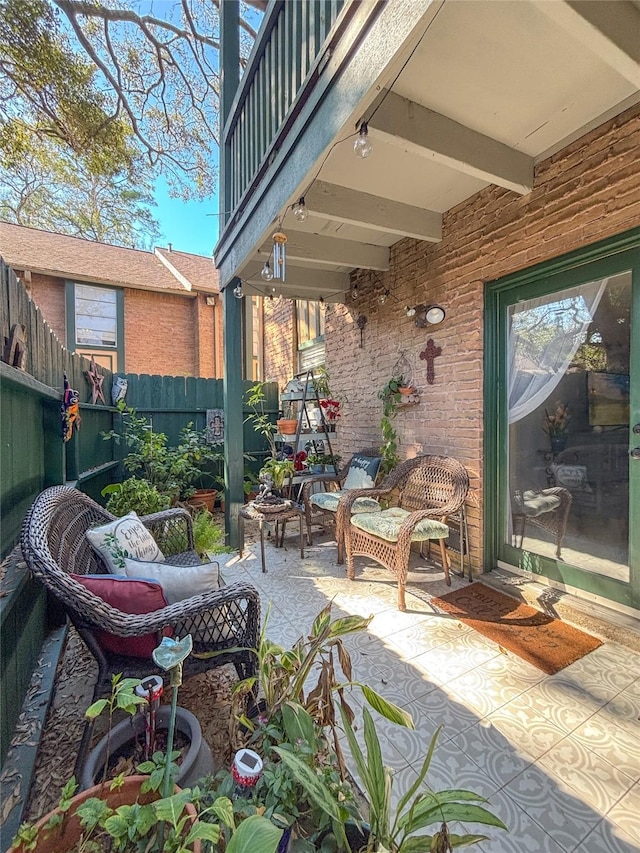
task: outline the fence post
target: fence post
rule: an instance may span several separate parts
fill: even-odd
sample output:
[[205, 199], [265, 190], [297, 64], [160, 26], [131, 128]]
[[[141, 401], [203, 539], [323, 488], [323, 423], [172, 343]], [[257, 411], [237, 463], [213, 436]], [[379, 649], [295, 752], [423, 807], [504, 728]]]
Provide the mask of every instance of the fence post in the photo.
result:
[[227, 285], [223, 292], [224, 310], [223, 338], [224, 344], [224, 400], [225, 420], [224, 429], [225, 461], [225, 525], [229, 546], [236, 548], [238, 543], [238, 515], [244, 499], [243, 486], [243, 475], [244, 469], [242, 351], [242, 329], [241, 316], [243, 300], [235, 298], [233, 291], [240, 279], [234, 278]]

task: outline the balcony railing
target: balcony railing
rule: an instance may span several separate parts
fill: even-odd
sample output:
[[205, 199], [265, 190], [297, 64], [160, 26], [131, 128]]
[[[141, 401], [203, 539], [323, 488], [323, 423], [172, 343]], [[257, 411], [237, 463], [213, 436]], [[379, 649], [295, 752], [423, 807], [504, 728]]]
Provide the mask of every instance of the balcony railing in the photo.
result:
[[302, 100], [302, 94], [312, 88], [321, 71], [325, 55], [330, 52], [333, 40], [337, 37], [340, 26], [337, 22], [346, 0], [308, 0], [304, 2], [290, 2], [279, 0], [271, 5], [263, 22], [223, 133], [225, 161], [225, 210], [236, 211], [244, 195], [268, 166], [270, 154], [295, 117]]

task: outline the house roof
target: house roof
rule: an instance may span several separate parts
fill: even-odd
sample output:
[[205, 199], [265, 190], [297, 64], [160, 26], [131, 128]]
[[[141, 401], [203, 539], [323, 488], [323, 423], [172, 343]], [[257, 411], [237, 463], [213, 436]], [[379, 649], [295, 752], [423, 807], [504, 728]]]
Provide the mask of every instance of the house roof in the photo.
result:
[[218, 292], [218, 276], [211, 258], [158, 248], [153, 252], [125, 248], [12, 224], [0, 221], [0, 254], [8, 264], [20, 269], [83, 281], [87, 281], [154, 291], [182, 293], [186, 295], [194, 291]]

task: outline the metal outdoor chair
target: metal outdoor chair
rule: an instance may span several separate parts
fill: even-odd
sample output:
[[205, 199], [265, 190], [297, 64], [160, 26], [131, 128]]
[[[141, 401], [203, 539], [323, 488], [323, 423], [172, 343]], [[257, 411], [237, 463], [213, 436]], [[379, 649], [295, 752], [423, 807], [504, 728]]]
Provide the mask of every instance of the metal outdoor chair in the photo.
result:
[[[87, 496], [74, 488], [55, 486], [45, 490], [36, 498], [23, 523], [21, 545], [25, 561], [32, 573], [62, 606], [99, 666], [92, 701], [111, 692], [111, 674], [122, 673], [127, 677], [143, 677], [158, 669], [152, 659], [132, 657], [107, 651], [99, 642], [98, 632], [105, 631], [118, 637], [131, 638], [157, 633], [159, 643], [165, 629], [171, 628], [177, 638], [191, 632], [195, 653], [220, 652], [216, 657], [202, 659], [191, 654], [184, 663], [184, 678], [232, 662], [240, 679], [256, 673], [256, 658], [251, 649], [256, 649], [260, 627], [260, 602], [257, 590], [249, 583], [236, 583], [182, 600], [149, 613], [127, 614], [111, 606], [73, 578], [71, 574], [109, 574], [84, 534], [89, 528], [113, 521], [115, 517]], [[201, 562], [195, 550], [191, 516], [183, 509], [172, 509], [140, 518], [172, 565], [196, 565]], [[83, 765], [92, 730], [86, 725], [76, 764], [77, 769]]]
[[344, 532], [348, 579], [355, 579], [354, 556], [366, 556], [392, 571], [396, 575], [398, 584], [398, 608], [405, 611], [405, 587], [412, 542], [438, 540], [446, 583], [450, 586], [449, 559], [446, 542], [449, 531], [447, 524], [448, 517], [459, 512], [463, 505], [469, 489], [469, 476], [463, 465], [453, 458], [426, 454], [403, 462], [389, 474], [379, 488], [366, 491], [367, 496], [385, 500], [391, 505], [377, 513], [351, 514], [352, 505], [363, 492], [356, 490], [350, 491], [341, 499], [338, 511], [338, 525]]
[[[302, 491], [302, 503], [304, 508], [308, 543], [312, 545], [312, 534], [311, 527], [313, 523], [322, 524], [324, 530], [327, 522], [335, 522], [339, 500], [345, 494], [344, 485], [349, 475], [353, 464], [357, 457], [366, 457], [380, 461], [381, 457], [378, 448], [366, 448], [353, 454], [345, 465], [335, 473], [327, 473], [314, 475], [306, 479]], [[336, 522], [336, 539], [338, 547], [338, 564], [344, 563], [343, 539], [338, 533], [338, 528]], [[313, 489], [320, 484], [324, 491], [320, 493], [322, 500], [316, 497]], [[324, 498], [325, 494], [331, 495], [330, 499]], [[360, 501], [361, 507], [366, 497]], [[380, 506], [375, 506], [376, 511]]]

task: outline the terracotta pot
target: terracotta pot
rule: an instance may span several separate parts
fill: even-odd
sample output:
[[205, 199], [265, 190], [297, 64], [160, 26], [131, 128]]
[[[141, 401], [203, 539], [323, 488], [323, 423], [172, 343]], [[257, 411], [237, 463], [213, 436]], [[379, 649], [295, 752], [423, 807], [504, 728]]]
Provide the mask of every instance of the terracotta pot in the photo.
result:
[[[62, 822], [49, 832], [43, 829], [57, 810], [52, 811], [37, 822], [36, 827], [39, 831], [36, 844], [33, 849], [34, 853], [63, 853], [74, 848], [80, 839], [83, 831], [78, 818], [75, 813], [78, 807], [92, 797], [104, 800], [111, 808], [115, 809], [123, 805], [131, 805], [137, 802], [146, 804], [160, 798], [159, 792], [140, 793], [141, 784], [149, 777], [140, 775], [125, 777], [123, 784], [118, 790], [110, 791], [108, 787], [99, 785], [82, 792], [74, 797], [70, 808]], [[197, 817], [197, 813], [193, 804], [189, 803], [185, 806], [194, 821]], [[201, 849], [200, 841], [196, 840], [193, 844], [193, 853], [200, 853]], [[14, 853], [27, 853], [23, 845], [12, 849]], [[176, 787], [176, 793], [180, 790]]]
[[410, 395], [414, 392], [414, 388], [411, 386], [404, 386], [398, 388], [399, 393], [406, 396]]
[[186, 502], [190, 505], [201, 509], [203, 504], [208, 511], [213, 512], [218, 493], [216, 489], [199, 489]]
[[277, 420], [276, 423], [278, 430], [280, 434], [291, 435], [295, 434], [296, 432], [298, 422], [297, 419], [287, 419], [283, 418]]

